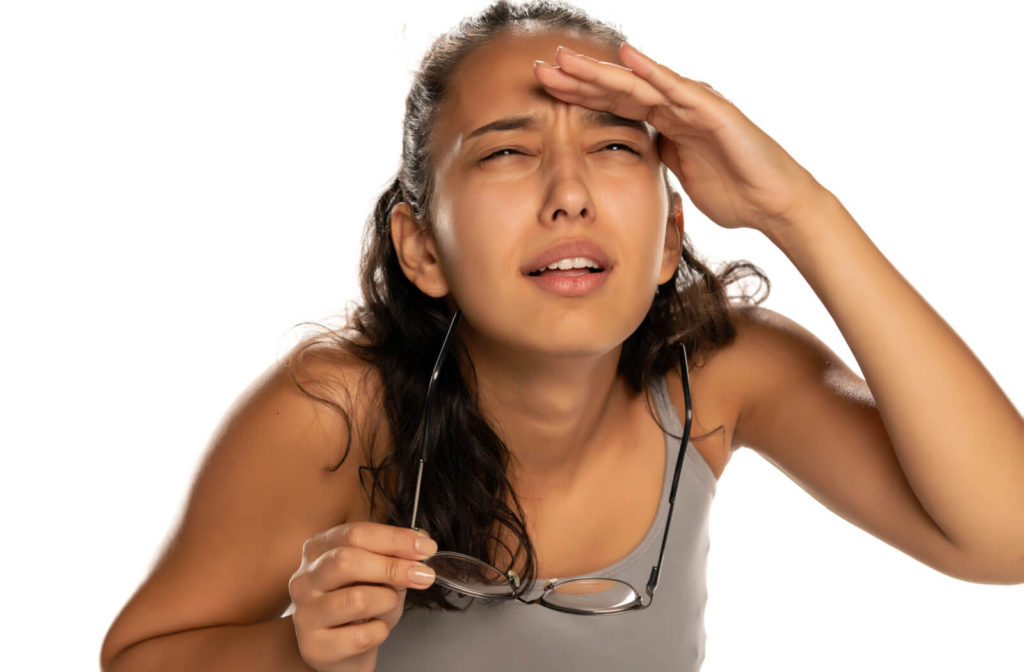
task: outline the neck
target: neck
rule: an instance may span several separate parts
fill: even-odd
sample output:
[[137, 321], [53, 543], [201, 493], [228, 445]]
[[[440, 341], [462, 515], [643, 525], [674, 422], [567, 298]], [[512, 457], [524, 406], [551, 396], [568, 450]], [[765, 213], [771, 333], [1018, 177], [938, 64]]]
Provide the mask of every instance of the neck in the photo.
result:
[[494, 426], [513, 456], [510, 475], [522, 497], [527, 498], [557, 489], [560, 493], [569, 490], [585, 467], [595, 466], [617, 441], [612, 428], [621, 426], [629, 393], [627, 384], [616, 372], [622, 345], [602, 355], [541, 356], [519, 352], [513, 355], [504, 349], [499, 352], [487, 343], [466, 340], [476, 373], [480, 407], [483, 414]]

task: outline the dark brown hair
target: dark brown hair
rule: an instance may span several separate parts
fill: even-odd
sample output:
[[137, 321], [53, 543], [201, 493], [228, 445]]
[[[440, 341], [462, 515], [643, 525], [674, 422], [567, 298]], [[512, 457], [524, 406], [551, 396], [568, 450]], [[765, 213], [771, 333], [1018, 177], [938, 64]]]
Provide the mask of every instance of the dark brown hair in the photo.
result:
[[[395, 526], [409, 526], [419, 454], [418, 449], [426, 384], [451, 317], [447, 302], [424, 295], [408, 280], [400, 268], [390, 234], [390, 212], [397, 203], [405, 201], [426, 227], [434, 183], [434, 166], [428, 145], [447, 86], [460, 63], [478, 47], [511, 27], [573, 30], [616, 48], [626, 37], [567, 3], [533, 2], [517, 6], [500, 0], [437, 39], [425, 55], [407, 96], [401, 168], [393, 182], [380, 196], [365, 229], [360, 274], [363, 301], [349, 313], [345, 332], [322, 328], [294, 348], [290, 361], [293, 379], [304, 392], [340, 411], [354, 434], [352, 404], [337, 403], [338, 395], [315, 393], [299, 382], [304, 353], [313, 345], [340, 349], [369, 364], [380, 380], [378, 406], [384, 413], [359, 428], [366, 454], [359, 473], [372, 510]], [[475, 375], [467, 352], [457, 344], [440, 377], [432, 416], [430, 440], [432, 465], [425, 471], [418, 523], [444, 548], [490, 560], [503, 570], [518, 565], [523, 583], [536, 579], [536, 556], [527, 532], [523, 511], [508, 475], [511, 453], [482, 415], [474, 395]], [[745, 261], [727, 263], [715, 274], [695, 253], [688, 236], [684, 236], [681, 260], [671, 280], [659, 286], [647, 316], [623, 344], [618, 370], [634, 391], [647, 393], [650, 384], [678, 364], [675, 343], [684, 343], [691, 368], [702, 366], [709, 354], [735, 337], [729, 302], [760, 303], [771, 288], [763, 271]], [[425, 591], [408, 591], [408, 606], [454, 608], [439, 585]], [[730, 298], [726, 287], [748, 276], [759, 279], [757, 291]], [[348, 456], [351, 436], [337, 464], [326, 468], [336, 471]], [[376, 452], [382, 441], [388, 443], [384, 451]]]

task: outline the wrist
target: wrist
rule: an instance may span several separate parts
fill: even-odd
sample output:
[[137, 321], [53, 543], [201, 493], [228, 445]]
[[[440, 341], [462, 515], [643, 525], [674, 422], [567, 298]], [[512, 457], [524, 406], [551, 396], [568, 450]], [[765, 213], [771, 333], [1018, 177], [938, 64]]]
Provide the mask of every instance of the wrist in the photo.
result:
[[801, 200], [801, 206], [785, 217], [778, 218], [761, 227], [761, 232], [782, 251], [786, 252], [800, 246], [801, 242], [824, 232], [825, 227], [835, 226], [837, 219], [850, 216], [839, 200], [830, 191], [819, 185]]

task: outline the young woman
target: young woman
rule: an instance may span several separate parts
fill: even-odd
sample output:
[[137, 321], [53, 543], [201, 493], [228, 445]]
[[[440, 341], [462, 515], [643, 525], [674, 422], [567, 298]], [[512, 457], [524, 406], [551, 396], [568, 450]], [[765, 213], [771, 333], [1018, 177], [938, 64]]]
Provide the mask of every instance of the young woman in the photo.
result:
[[[162, 560], [112, 625], [103, 648], [103, 669], [548, 669], [698, 669], [703, 661], [707, 513], [717, 482], [736, 447], [754, 447], [843, 517], [931, 567], [965, 581], [1023, 583], [1024, 425], [1020, 415], [973, 354], [878, 251], [833, 194], [710, 85], [686, 78], [622, 43], [622, 35], [566, 6], [496, 4], [439, 39], [424, 61], [408, 97], [401, 171], [377, 204], [368, 233], [362, 272], [364, 300], [345, 331], [311, 339], [261, 381], [230, 415], [194, 487], [186, 516]], [[680, 197], [669, 188], [665, 170], [672, 172], [697, 208], [722, 227], [758, 229], [793, 261], [834, 318], [867, 378], [862, 381], [815, 337], [781, 315], [727, 297], [726, 286], [758, 269], [737, 263], [714, 275], [698, 260], [686, 236]]]

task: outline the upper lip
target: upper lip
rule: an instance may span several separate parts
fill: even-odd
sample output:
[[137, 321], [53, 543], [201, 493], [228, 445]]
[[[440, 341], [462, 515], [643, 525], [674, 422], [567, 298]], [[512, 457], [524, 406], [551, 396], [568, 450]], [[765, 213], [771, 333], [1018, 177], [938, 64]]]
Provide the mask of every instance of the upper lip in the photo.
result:
[[611, 265], [611, 261], [607, 253], [596, 243], [586, 240], [573, 240], [563, 242], [550, 247], [528, 262], [522, 272], [528, 274], [542, 269], [550, 264], [566, 258], [585, 257], [594, 261], [603, 269], [607, 270]]

